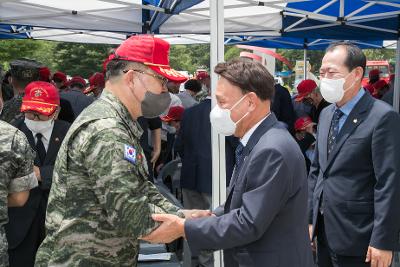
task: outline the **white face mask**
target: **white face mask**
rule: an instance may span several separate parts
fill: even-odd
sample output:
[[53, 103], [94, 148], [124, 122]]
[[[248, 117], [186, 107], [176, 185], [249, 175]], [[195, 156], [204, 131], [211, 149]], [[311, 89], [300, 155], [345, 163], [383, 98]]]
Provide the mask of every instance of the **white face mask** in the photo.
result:
[[234, 122], [231, 118], [231, 111], [248, 95], [245, 95], [229, 109], [223, 109], [221, 108], [217, 105], [213, 108], [210, 114], [210, 121], [212, 125], [213, 128], [220, 134], [225, 136], [229, 136], [234, 134], [238, 123], [250, 113], [248, 112], [240, 119], [236, 122]]
[[345, 77], [339, 79], [335, 79], [321, 78], [320, 85], [321, 94], [326, 101], [330, 103], [335, 103], [339, 102], [343, 99], [345, 92], [351, 88], [354, 85], [355, 81], [353, 81], [352, 85], [345, 89], [344, 90], [344, 85], [347, 77], [349, 76], [351, 72]]
[[25, 120], [24, 121], [28, 129], [36, 133], [40, 133], [42, 134], [52, 127], [53, 127], [54, 121], [55, 120], [51, 119], [47, 121], [36, 121], [25, 118]]
[[165, 127], [166, 131], [170, 134], [176, 134], [176, 128], [170, 125], [167, 125], [166, 123]]

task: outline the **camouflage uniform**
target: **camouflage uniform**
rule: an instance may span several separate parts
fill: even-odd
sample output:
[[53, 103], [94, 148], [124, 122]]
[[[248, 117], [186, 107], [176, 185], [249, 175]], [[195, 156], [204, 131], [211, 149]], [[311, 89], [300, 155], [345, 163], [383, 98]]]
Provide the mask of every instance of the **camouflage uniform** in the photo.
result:
[[7, 196], [11, 193], [26, 191], [36, 187], [38, 183], [36, 177], [33, 172], [34, 153], [31, 148], [24, 134], [12, 126], [7, 123], [0, 121], [0, 266], [8, 266], [8, 262], [7, 243], [4, 226], [8, 221], [7, 208]]
[[[35, 266], [136, 266], [139, 246], [137, 238], [151, 232], [157, 225], [151, 218], [152, 213], [169, 213], [178, 214], [178, 208], [168, 202], [147, 179], [148, 173], [145, 157], [139, 144], [142, 131], [138, 123], [132, 119], [128, 111], [118, 99], [110, 92], [104, 91], [100, 98], [81, 113], [70, 129], [60, 149], [54, 170], [53, 183], [50, 194], [46, 220], [48, 234], [38, 251]], [[126, 156], [128, 151], [133, 152], [130, 157]]]
[[202, 90], [195, 95], [195, 100], [198, 102], [200, 102], [207, 98], [208, 94], [208, 92], [204, 90]]
[[20, 111], [20, 110], [22, 103], [22, 95], [17, 95], [13, 97], [13, 98], [6, 102], [4, 104], [3, 110], [0, 116], [0, 120], [13, 124], [12, 123], [22, 117], [23, 115]]

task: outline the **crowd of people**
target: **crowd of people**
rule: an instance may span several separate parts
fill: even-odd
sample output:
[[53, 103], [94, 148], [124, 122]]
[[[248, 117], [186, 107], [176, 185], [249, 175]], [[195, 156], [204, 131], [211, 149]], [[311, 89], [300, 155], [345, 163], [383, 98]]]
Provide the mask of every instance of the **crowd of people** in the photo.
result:
[[[369, 71], [369, 83], [363, 88], [361, 84], [366, 66], [365, 55], [357, 46], [344, 42], [334, 44], [328, 48], [322, 62], [319, 80], [305, 79], [298, 84], [296, 94], [292, 96], [286, 88], [277, 83], [264, 66], [255, 59], [244, 56], [218, 65], [214, 69], [219, 78], [215, 94], [218, 105], [211, 107], [211, 77], [206, 70], [189, 79], [169, 66], [169, 43], [150, 35], [138, 35], [127, 39], [105, 60], [103, 73], [96, 72], [86, 80], [79, 76], [70, 77], [59, 71], [54, 73], [33, 59], [12, 60], [7, 73], [1, 73], [0, 118], [0, 266], [136, 266], [140, 240], [156, 243], [169, 243], [182, 236], [186, 239], [193, 254], [192, 266], [214, 266], [212, 250], [225, 249], [225, 266], [242, 266], [327, 267], [390, 266], [394, 252], [400, 248], [400, 216], [397, 211], [400, 200], [400, 143], [397, 137], [400, 133], [400, 116], [382, 100], [393, 101], [394, 76], [388, 84], [379, 77], [379, 70]], [[227, 201], [212, 212], [212, 158], [211, 131], [212, 127], [225, 138]], [[159, 192], [155, 184], [165, 181], [163, 175], [171, 165], [180, 173], [178, 199], [185, 209], [178, 208]]]

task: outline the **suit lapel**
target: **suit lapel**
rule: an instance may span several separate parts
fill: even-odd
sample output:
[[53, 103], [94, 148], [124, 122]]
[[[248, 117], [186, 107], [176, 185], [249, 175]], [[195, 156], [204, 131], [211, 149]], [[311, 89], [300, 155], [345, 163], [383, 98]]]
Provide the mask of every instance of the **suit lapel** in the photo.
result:
[[327, 162], [327, 168], [328, 168], [337, 155], [341, 148], [345, 142], [351, 135], [357, 127], [358, 127], [368, 114], [368, 111], [372, 102], [372, 98], [367, 92], [356, 105], [350, 113], [338, 135], [337, 140], [338, 140], [333, 150], [329, 156]]
[[45, 165], [49, 160], [50, 159], [54, 159], [55, 155], [57, 154], [57, 150], [59, 147], [62, 139], [59, 135], [59, 126], [57, 122], [55, 120], [53, 129], [49, 142], [48, 150], [47, 151], [45, 161]]
[[248, 142], [243, 151], [243, 155], [240, 166], [242, 166], [238, 169], [235, 167], [230, 184], [230, 191], [227, 199], [229, 200], [234, 188], [237, 181], [240, 173], [243, 168], [244, 162], [250, 153], [258, 142], [261, 137], [277, 123], [277, 121], [276, 116], [272, 112], [257, 128], [251, 136]]
[[22, 123], [20, 129], [26, 136], [30, 145], [31, 145], [32, 149], [36, 149], [34, 148], [36, 147], [35, 140], [32, 133], [27, 127], [25, 123]]

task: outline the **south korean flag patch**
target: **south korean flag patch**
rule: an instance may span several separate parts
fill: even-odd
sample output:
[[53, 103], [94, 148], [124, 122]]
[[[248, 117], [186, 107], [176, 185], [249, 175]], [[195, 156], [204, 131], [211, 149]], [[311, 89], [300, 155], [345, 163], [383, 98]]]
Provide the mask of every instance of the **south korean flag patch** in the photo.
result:
[[136, 150], [134, 147], [130, 146], [125, 144], [125, 146], [124, 159], [134, 164], [136, 164], [137, 159]]

